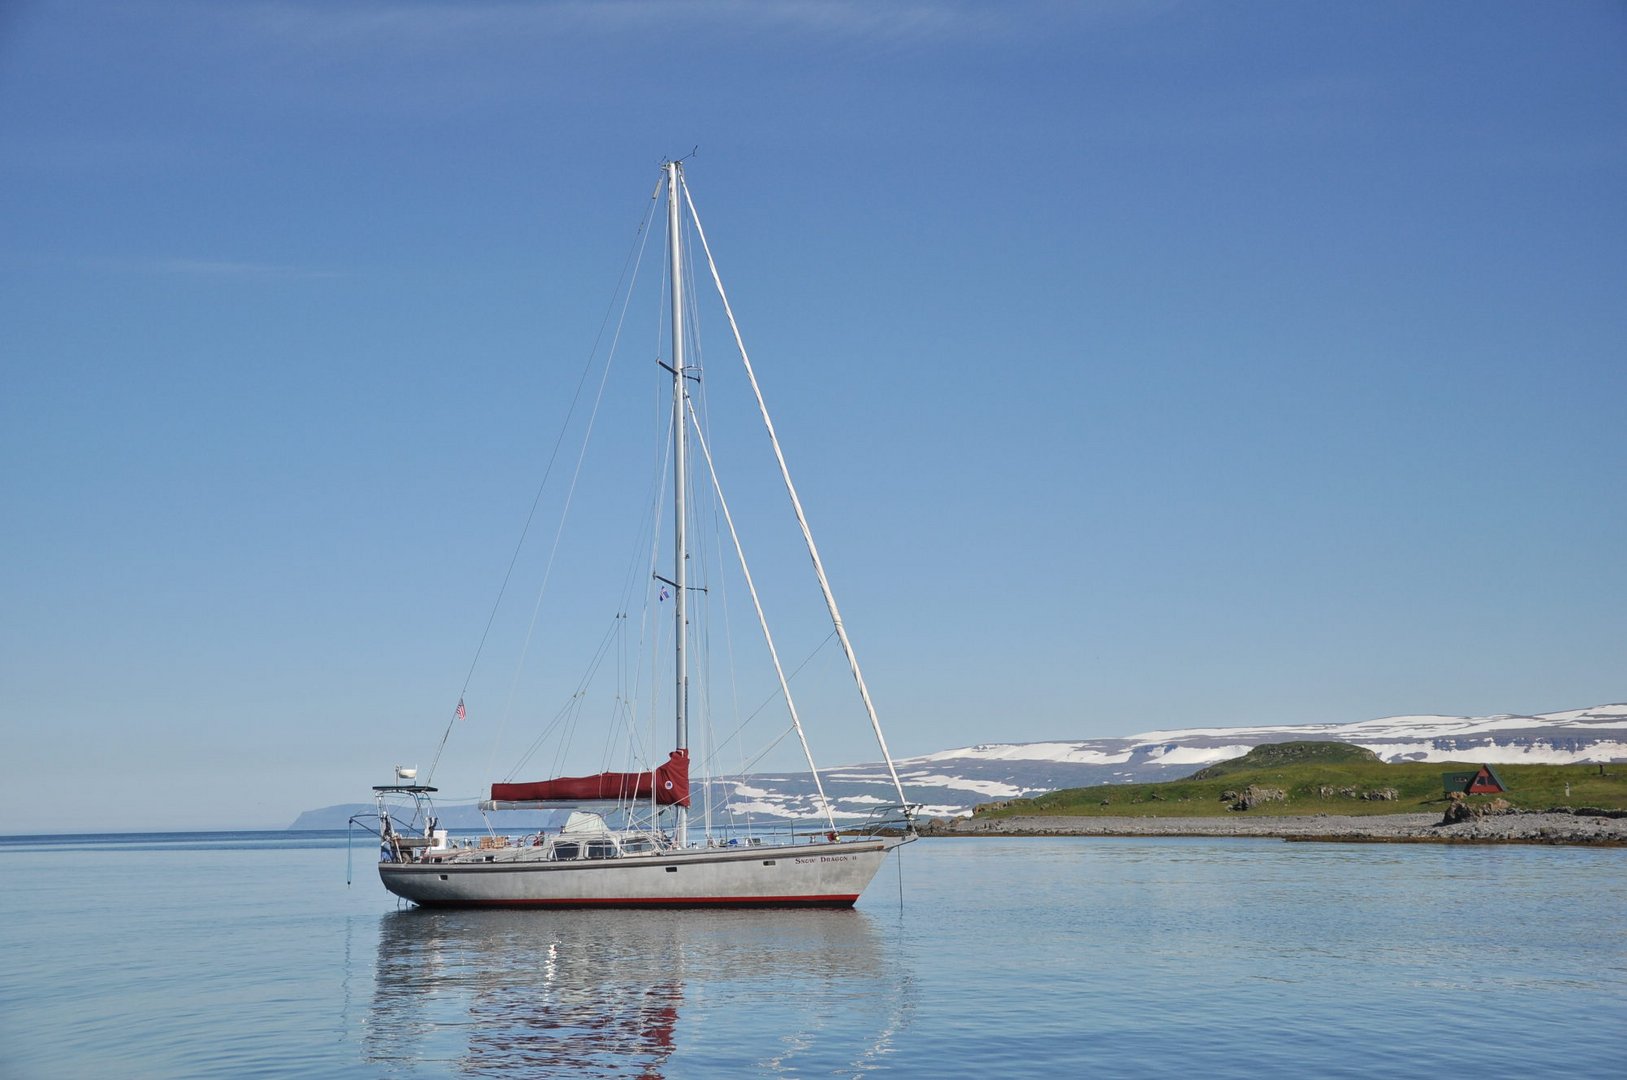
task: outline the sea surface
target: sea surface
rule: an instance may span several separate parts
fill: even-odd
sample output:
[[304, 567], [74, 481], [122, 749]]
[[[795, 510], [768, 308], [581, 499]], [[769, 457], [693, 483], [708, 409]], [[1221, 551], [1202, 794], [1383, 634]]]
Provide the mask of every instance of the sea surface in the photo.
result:
[[896, 1075], [918, 1077], [1184, 1076], [1621, 1076], [1627, 1067], [1627, 851], [1551, 847], [1309, 844], [1247, 839], [928, 838], [890, 861], [853, 911], [421, 911], [401, 906], [378, 884], [371, 845], [358, 836], [350, 886], [344, 833], [198, 833], [0, 838], [0, 1077], [710, 1077]]

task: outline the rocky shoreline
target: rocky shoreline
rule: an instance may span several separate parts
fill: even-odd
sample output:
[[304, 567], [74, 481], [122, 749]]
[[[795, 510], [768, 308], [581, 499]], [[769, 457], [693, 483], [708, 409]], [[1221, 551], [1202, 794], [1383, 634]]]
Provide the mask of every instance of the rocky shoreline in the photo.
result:
[[1129, 837], [1170, 836], [1278, 838], [1289, 841], [1434, 843], [1517, 843], [1627, 846], [1627, 815], [1615, 811], [1559, 810], [1540, 812], [1518, 811], [1478, 816], [1447, 825], [1438, 813], [1359, 815], [1180, 817], [1132, 816], [1026, 816], [935, 819], [922, 829], [923, 836], [1084, 836]]

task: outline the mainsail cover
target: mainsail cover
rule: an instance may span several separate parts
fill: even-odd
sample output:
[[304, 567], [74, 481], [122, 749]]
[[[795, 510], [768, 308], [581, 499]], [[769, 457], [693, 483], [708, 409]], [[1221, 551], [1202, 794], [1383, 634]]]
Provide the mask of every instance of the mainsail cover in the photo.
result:
[[565, 777], [529, 783], [493, 783], [491, 790], [491, 802], [578, 801], [634, 801], [654, 798], [656, 804], [690, 806], [689, 761], [686, 750], [671, 751], [668, 761], [651, 771], [632, 773], [607, 772], [585, 777]]

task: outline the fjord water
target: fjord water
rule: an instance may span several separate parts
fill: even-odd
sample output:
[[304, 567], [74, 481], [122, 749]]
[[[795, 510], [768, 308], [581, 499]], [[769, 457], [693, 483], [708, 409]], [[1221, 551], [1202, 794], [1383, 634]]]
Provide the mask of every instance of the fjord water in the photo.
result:
[[1289, 844], [1262, 839], [927, 839], [903, 849], [852, 911], [422, 911], [400, 908], [376, 881], [371, 847], [358, 843], [354, 886], [346, 887], [343, 834], [253, 833], [0, 839], [7, 874], [0, 943], [0, 1077], [850, 1076], [874, 1072], [913, 1076], [1202, 1075], [1424, 1076], [1468, 1069], [1524, 1076], [1617, 1076], [1627, 1048], [1627, 851], [1568, 848]]

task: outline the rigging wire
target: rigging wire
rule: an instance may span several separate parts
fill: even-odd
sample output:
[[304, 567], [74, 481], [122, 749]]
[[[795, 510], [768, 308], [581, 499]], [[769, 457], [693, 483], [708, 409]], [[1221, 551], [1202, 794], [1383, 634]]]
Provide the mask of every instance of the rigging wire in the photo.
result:
[[504, 782], [511, 781], [536, 753], [558, 725], [568, 717], [579, 715], [587, 688], [608, 656], [612, 654], [622, 618], [619, 614], [601, 639], [584, 673], [573, 692], [547, 727], [530, 745], [504, 778]]
[[639, 247], [640, 258], [634, 265], [632, 280], [629, 284], [608, 352], [591, 413], [586, 424], [576, 462], [561, 510], [559, 520], [536, 596], [527, 630], [510, 684], [509, 693], [494, 736], [488, 773], [494, 771], [498, 747], [518, 688], [519, 678], [529, 650], [573, 501], [616, 354], [642, 257], [643, 245]]
[[[734, 741], [743, 731], [760, 713], [782, 695], [777, 688], [769, 694], [750, 714], [745, 717], [725, 739], [714, 748], [713, 755], [721, 753], [723, 747]], [[787, 677], [787, 682], [794, 681], [800, 672], [822, 652], [824, 648], [835, 636], [834, 629], [804, 659]], [[793, 728], [787, 727], [772, 743], [749, 762], [742, 765], [742, 773], [766, 754], [767, 750], [778, 744]], [[708, 766], [712, 766], [712, 758], [707, 761]]]
[[606, 365], [607, 373], [626, 315], [627, 305], [647, 241], [650, 223], [654, 213], [653, 205], [647, 208], [636, 229], [610, 301], [576, 385], [570, 404], [523, 525], [460, 691], [458, 707], [443, 733], [424, 783], [430, 785], [452, 729], [464, 708], [465, 698], [529, 532], [589, 375], [595, 363], [615, 306], [616, 297], [622, 294], [623, 282], [627, 283], [627, 296], [623, 300], [621, 317], [617, 321]]
[[[819, 579], [834, 627], [791, 674], [784, 673], [766, 623], [762, 627], [781, 685], [746, 716], [722, 742], [718, 741], [711, 707], [713, 650], [709, 619], [695, 629], [697, 665], [693, 677], [705, 711], [704, 737], [708, 744], [704, 754], [691, 755], [706, 763], [700, 779], [708, 826], [711, 822], [713, 766], [731, 742], [742, 759], [740, 770], [742, 776], [759, 763], [793, 732], [799, 736], [825, 817], [834, 832], [835, 826], [832, 803], [826, 796], [791, 697], [789, 683], [835, 638], [839, 638], [879, 741], [882, 733], [849, 643], [805, 519], [771, 423], [736, 324], [687, 187], [678, 175], [675, 179], [688, 206], [689, 217], [681, 223], [686, 235], [697, 235], [726, 314], [771, 441]], [[555, 742], [557, 763], [562, 762], [583, 715], [587, 691], [604, 666], [613, 658], [617, 685], [609, 725], [611, 730], [624, 723], [633, 761], [642, 758], [639, 735], [640, 689], [645, 672], [642, 647], [637, 649], [638, 658], [627, 663], [628, 609], [635, 585], [633, 577], [634, 562], [630, 560], [622, 597], [623, 602], [610, 627], [597, 646], [575, 691], [507, 775], [511, 780], [561, 728], [566, 737]], [[654, 201], [644, 216], [617, 284], [617, 294], [621, 296], [621, 310], [615, 324], [604, 366], [586, 423], [581, 444], [565, 495], [558, 524], [535, 598], [521, 651], [510, 684], [491, 753], [494, 762], [507, 719], [511, 716], [523, 668], [536, 631], [555, 560], [560, 551], [566, 519], [571, 509], [613, 367], [646, 248]], [[734, 646], [723, 563], [718, 515], [719, 508], [735, 544], [737, 556], [760, 621], [763, 614], [715, 471], [712, 469], [711, 538], [720, 544], [716, 568], [710, 560], [710, 549], [703, 543], [695, 554], [698, 583], [689, 587], [705, 596], [700, 605], [703, 614], [721, 607], [724, 624], [723, 644], [729, 664], [734, 716], [740, 716], [740, 688], [734, 676]], [[663, 523], [666, 519], [659, 509], [660, 495], [665, 493], [672, 446], [672, 411], [667, 410], [668, 439], [662, 441], [653, 510], [647, 520], [650, 576], [645, 579], [644, 598], [638, 637], [650, 645], [649, 673], [654, 683], [649, 698], [650, 746], [658, 745], [655, 730], [660, 681], [654, 679], [661, 647], [676, 633], [686, 633], [670, 616], [663, 621], [657, 616], [654, 581]], [[615, 296], [603, 319], [587, 364], [580, 375], [564, 421], [549, 458], [545, 474], [527, 514], [523, 528], [463, 684], [459, 712], [499, 610], [507, 594], [517, 562], [561, 454], [564, 438], [583, 400], [591, 371], [613, 315]], [[699, 328], [700, 314], [698, 290], [686, 289], [677, 302], [686, 320], [683, 347], [695, 360], [686, 360], [680, 382], [681, 404], [695, 430], [709, 469], [712, 465], [701, 417], [706, 397], [701, 377], [703, 370]], [[747, 762], [745, 741], [739, 738], [744, 729], [779, 696], [784, 696], [792, 722]], [[705, 518], [699, 500], [685, 499], [686, 521], [699, 523]], [[693, 243], [683, 245], [684, 266], [693, 281], [696, 255]], [[455, 721], [446, 728], [425, 782], [432, 778]], [[897, 787], [896, 772], [883, 739], [880, 746]], [[626, 694], [629, 668], [633, 679], [633, 694]], [[633, 548], [640, 548], [645, 529], [641, 529]], [[720, 590], [719, 598], [715, 602], [708, 591], [714, 587]], [[688, 486], [698, 487], [693, 472], [688, 475]], [[607, 754], [613, 738], [607, 738], [604, 749]], [[675, 695], [685, 690], [675, 686], [671, 692]], [[658, 199], [663, 186], [658, 184], [656, 194]], [[703, 403], [699, 413], [696, 408], [696, 401]], [[668, 260], [661, 261], [664, 274]], [[704, 535], [704, 530], [696, 529], [696, 535]], [[674, 575], [684, 581], [687, 574]], [[711, 430], [708, 417], [705, 432]], [[655, 819], [652, 796], [652, 824]], [[621, 807], [630, 812], [634, 806]]]
[[[708, 749], [704, 755], [695, 755], [702, 764], [701, 772], [706, 822], [709, 828], [714, 814], [721, 812], [730, 827], [740, 824], [729, 797], [733, 789], [717, 783], [722, 750], [717, 735], [716, 714], [712, 707], [711, 648], [708, 634], [705, 730]], [[715, 579], [718, 596], [715, 607], [722, 612], [725, 660], [728, 677], [730, 713], [738, 722], [741, 715], [740, 688], [729, 593], [729, 576], [720, 572]], [[697, 378], [690, 402], [690, 415], [701, 441], [709, 441], [711, 430], [707, 380]], [[710, 511], [711, 537], [717, 551], [722, 552], [722, 523], [717, 504], [722, 495], [714, 477]], [[735, 741], [739, 760], [735, 776], [744, 776], [748, 769], [744, 741]], [[690, 277], [694, 281], [693, 243], [685, 246], [691, 260]], [[700, 318], [697, 302], [691, 324], [698, 326]], [[696, 351], [701, 349], [697, 340]]]
[[809, 554], [835, 631], [840, 641], [852, 675], [901, 804], [907, 808], [909, 804], [885, 739], [876, 710], [842, 619], [782, 450], [736, 320], [734, 316], [690, 193], [685, 184], [683, 192], [714, 283], [734, 337], [737, 349], [755, 397]]
[[734, 545], [739, 565], [754, 606], [769, 654], [779, 680], [780, 690], [785, 700], [791, 723], [797, 734], [809, 766], [821, 807], [825, 812], [829, 826], [834, 832], [835, 824], [832, 809], [825, 792], [794, 701], [753, 579], [716, 472], [709, 446], [702, 433], [692, 409], [688, 415], [695, 428], [697, 443], [706, 462], [711, 479], [713, 492]]

